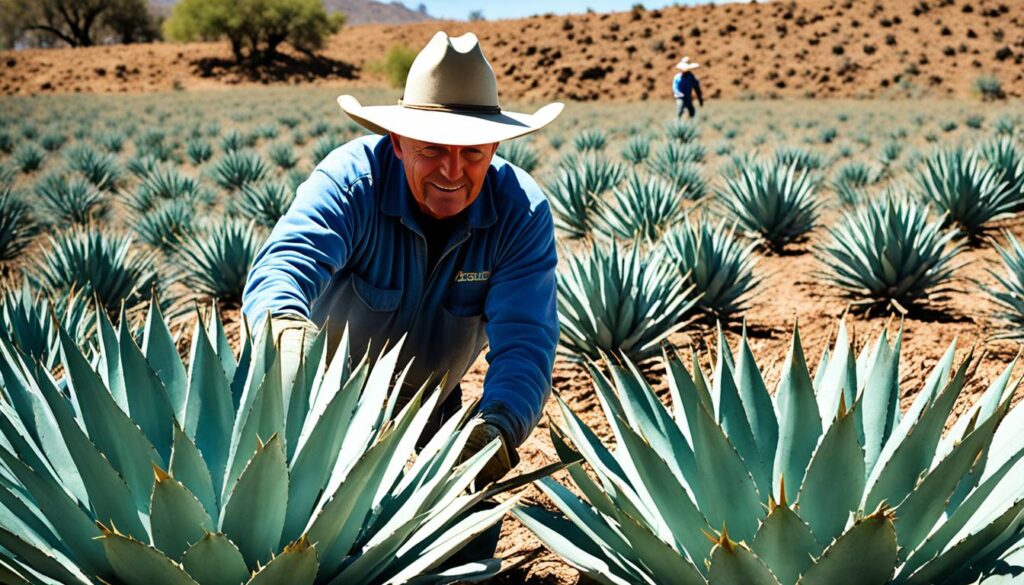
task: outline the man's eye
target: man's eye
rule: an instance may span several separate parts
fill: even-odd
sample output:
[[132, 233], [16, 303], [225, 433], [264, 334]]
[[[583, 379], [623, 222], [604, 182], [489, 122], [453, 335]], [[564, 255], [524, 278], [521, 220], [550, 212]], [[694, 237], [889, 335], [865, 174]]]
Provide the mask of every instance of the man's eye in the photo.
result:
[[475, 162], [481, 160], [483, 157], [483, 152], [478, 150], [468, 150], [463, 153], [467, 160]]
[[434, 147], [429, 147], [422, 150], [423, 154], [427, 156], [433, 157], [438, 156], [442, 154], [442, 149]]

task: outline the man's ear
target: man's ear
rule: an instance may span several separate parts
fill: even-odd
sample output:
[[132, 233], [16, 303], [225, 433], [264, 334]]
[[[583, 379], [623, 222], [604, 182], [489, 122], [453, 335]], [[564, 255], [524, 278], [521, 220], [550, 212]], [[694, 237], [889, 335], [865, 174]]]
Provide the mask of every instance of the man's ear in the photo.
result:
[[404, 153], [403, 153], [400, 141], [400, 136], [392, 132], [388, 132], [396, 157], [402, 161]]

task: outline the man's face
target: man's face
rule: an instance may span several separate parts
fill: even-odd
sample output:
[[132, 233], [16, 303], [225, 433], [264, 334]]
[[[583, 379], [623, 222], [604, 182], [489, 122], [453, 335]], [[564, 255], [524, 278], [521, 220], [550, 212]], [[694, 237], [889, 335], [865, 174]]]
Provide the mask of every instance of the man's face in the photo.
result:
[[402, 160], [408, 184], [415, 200], [423, 213], [436, 219], [452, 218], [469, 206], [478, 196], [482, 188], [487, 171], [499, 143], [468, 146], [455, 146], [424, 142], [392, 133], [390, 137], [397, 157]]

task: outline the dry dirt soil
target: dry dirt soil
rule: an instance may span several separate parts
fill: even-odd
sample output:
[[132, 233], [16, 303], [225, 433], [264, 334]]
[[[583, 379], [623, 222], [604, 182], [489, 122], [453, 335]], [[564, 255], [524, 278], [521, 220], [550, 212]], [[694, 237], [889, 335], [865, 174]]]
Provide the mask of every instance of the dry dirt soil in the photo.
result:
[[0, 94], [27, 94], [51, 92], [136, 92], [210, 88], [231, 84], [287, 84], [310, 83], [338, 86], [380, 86], [385, 78], [367, 65], [380, 60], [391, 46], [404, 45], [417, 50], [439, 29], [451, 34], [476, 31], [499, 77], [499, 86], [506, 99], [537, 101], [552, 99], [631, 101], [668, 96], [674, 64], [685, 54], [704, 65], [698, 72], [708, 96], [727, 98], [750, 96], [851, 97], [908, 95], [967, 96], [979, 74], [995, 74], [1008, 96], [1024, 96], [1024, 3], [1020, 0], [805, 0], [790, 2], [708, 5], [604, 14], [552, 15], [488, 22], [431, 22], [403, 25], [364, 25], [347, 27], [331, 39], [319, 58], [313, 60], [295, 55], [256, 70], [232, 65], [227, 43], [158, 44], [67, 49], [43, 49], [0, 53]]

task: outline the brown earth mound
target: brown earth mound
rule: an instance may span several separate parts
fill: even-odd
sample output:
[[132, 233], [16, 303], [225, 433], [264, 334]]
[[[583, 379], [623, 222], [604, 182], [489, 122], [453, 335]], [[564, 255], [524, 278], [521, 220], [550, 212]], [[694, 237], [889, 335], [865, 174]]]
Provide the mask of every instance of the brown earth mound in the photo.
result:
[[685, 54], [704, 65], [697, 72], [709, 97], [799, 96], [835, 97], [971, 95], [975, 81], [983, 74], [995, 75], [1007, 96], [1024, 96], [1024, 3], [1017, 0], [807, 0], [792, 2], [710, 5], [604, 14], [552, 15], [488, 22], [430, 22], [396, 26], [370, 25], [347, 27], [330, 41], [319, 60], [296, 56], [260, 69], [241, 69], [231, 64], [228, 46], [222, 43], [162, 44], [0, 52], [0, 94], [29, 94], [45, 92], [134, 92], [208, 88], [224, 84], [309, 83], [343, 86], [380, 86], [386, 81], [380, 74], [367, 71], [366, 64], [380, 59], [389, 47], [401, 43], [418, 50], [439, 28], [451, 33], [476, 32], [497, 72], [504, 99], [539, 101], [551, 99], [631, 101], [669, 96], [673, 65]]

